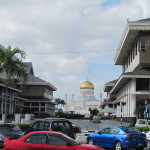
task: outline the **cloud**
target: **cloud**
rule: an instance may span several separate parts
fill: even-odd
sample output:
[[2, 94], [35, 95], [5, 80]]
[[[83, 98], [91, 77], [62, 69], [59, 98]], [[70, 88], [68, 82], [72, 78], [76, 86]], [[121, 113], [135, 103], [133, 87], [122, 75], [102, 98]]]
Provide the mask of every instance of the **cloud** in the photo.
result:
[[[117, 66], [114, 66], [114, 61], [115, 52], [118, 47], [122, 34], [128, 18], [132, 21], [149, 17], [150, 9], [149, 0], [145, 0], [141, 2], [141, 0], [41, 0], [29, 0], [31, 1], [23, 0], [7, 0], [1, 1], [0, 10], [0, 18], [1, 22], [0, 27], [0, 40], [2, 45], [6, 47], [9, 45], [25, 50], [27, 54], [26, 61], [31, 61], [33, 64], [35, 75], [55, 85], [59, 90], [53, 95], [59, 97], [63, 96], [67, 93], [74, 93], [79, 94], [79, 87], [82, 82], [85, 81], [88, 76], [95, 86], [95, 93], [98, 94], [103, 88], [103, 83], [118, 78], [121, 72], [121, 68]], [[86, 53], [85, 51], [95, 51], [98, 50], [99, 52]], [[64, 54], [60, 52], [70, 52], [70, 54]], [[83, 53], [76, 53], [79, 51]]]

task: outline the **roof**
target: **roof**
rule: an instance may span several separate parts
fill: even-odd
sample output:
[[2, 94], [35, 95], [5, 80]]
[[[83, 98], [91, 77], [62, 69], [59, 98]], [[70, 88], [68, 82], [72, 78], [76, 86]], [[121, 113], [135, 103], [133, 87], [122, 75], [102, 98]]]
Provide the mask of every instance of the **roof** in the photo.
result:
[[121, 87], [128, 82], [129, 82], [130, 79], [135, 78], [150, 78], [150, 71], [148, 70], [136, 70], [136, 71], [124, 73], [120, 76], [118, 80], [112, 89], [110, 93], [111, 94], [112, 94], [118, 91], [118, 89], [119, 91]]
[[150, 71], [148, 70], [137, 70], [132, 72], [122, 73], [125, 75], [150, 75]]
[[118, 80], [117, 78], [116, 80], [115, 80], [105, 83], [103, 90], [105, 92], [106, 92], [112, 88], [116, 83]]
[[148, 21], [150, 21], [150, 18], [146, 18], [141, 20], [139, 20], [135, 22], [140, 22], [145, 21], [143, 22]]
[[137, 35], [140, 31], [149, 32], [150, 30], [150, 18], [146, 18], [148, 19], [145, 19], [137, 21], [128, 21], [123, 33], [123, 34], [118, 47], [114, 60], [115, 61], [115, 65], [120, 65], [124, 64], [126, 56], [127, 56], [131, 48], [131, 46]]
[[32, 62], [24, 62], [23, 62], [25, 66], [26, 64], [26, 71], [29, 75], [29, 73], [33, 75], [34, 75], [33, 66], [32, 67]]
[[25, 84], [30, 85], [39, 85], [46, 86], [50, 88], [54, 91], [58, 90], [57, 89], [56, 87], [49, 82], [47, 82], [44, 80], [40, 79], [40, 78], [30, 74], [28, 74], [28, 82]]

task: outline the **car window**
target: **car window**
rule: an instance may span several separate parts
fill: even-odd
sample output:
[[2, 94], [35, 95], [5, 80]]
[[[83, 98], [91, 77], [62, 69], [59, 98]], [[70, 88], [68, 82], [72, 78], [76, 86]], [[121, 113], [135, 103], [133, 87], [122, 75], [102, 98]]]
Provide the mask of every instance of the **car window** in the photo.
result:
[[64, 122], [60, 121], [60, 123], [58, 120], [57, 122], [53, 122], [53, 127], [51, 128], [55, 131], [69, 130], [71, 129], [71, 126], [69, 122]]
[[0, 127], [0, 131], [5, 131], [6, 130], [11, 132], [14, 131], [21, 131], [20, 127], [18, 125], [10, 124], [1, 124]]
[[150, 125], [150, 121], [148, 121], [148, 125]]
[[145, 124], [145, 120], [139, 120], [138, 124]]
[[25, 140], [25, 143], [35, 143], [42, 144], [46, 144], [46, 135], [44, 134], [34, 134], [36, 135], [32, 135]]
[[110, 128], [106, 128], [102, 130], [99, 132], [102, 134], [110, 134]]
[[33, 129], [35, 129], [39, 128], [39, 122], [35, 122], [32, 126]]
[[48, 135], [48, 144], [53, 145], [67, 145], [68, 142], [56, 135]]
[[130, 127], [122, 127], [122, 130], [127, 133], [142, 133], [140, 131], [134, 128]]
[[119, 134], [119, 130], [115, 128], [111, 128], [110, 130], [110, 134]]

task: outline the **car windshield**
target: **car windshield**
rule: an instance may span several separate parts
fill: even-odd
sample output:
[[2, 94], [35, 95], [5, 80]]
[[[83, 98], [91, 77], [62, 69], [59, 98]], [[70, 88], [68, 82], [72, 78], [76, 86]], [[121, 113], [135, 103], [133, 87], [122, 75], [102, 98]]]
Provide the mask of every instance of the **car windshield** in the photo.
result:
[[63, 136], [70, 141], [75, 145], [79, 145], [81, 144], [75, 141], [75, 140], [64, 134], [61, 135]]
[[129, 133], [142, 133], [140, 131], [134, 128], [130, 127], [123, 127], [121, 128], [124, 132]]
[[0, 131], [3, 132], [7, 130], [8, 131], [12, 131], [10, 132], [15, 131], [20, 131], [21, 129], [20, 130], [19, 126], [12, 124], [1, 124], [0, 127]]

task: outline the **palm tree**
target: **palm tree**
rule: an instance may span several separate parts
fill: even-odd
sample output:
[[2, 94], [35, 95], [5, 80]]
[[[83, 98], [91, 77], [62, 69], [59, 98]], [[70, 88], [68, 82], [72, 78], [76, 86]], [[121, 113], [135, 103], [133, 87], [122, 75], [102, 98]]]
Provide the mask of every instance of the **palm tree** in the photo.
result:
[[56, 100], [53, 102], [55, 102], [57, 106], [57, 110], [58, 112], [58, 107], [60, 104], [61, 100], [62, 99], [58, 98], [53, 99]]
[[60, 101], [61, 108], [62, 110], [62, 106], [66, 105], [65, 101], [62, 99]]
[[[12, 82], [13, 83], [17, 78], [23, 85], [27, 80], [27, 78], [26, 67], [22, 61], [22, 59], [25, 59], [25, 55], [24, 51], [23, 51], [18, 48], [11, 49], [11, 45], [10, 47], [9, 45], [7, 49], [2, 49], [0, 46], [0, 73], [6, 72], [6, 78], [4, 79], [5, 87], [6, 85], [5, 92], [5, 123], [7, 119], [7, 106], [8, 92], [8, 88]], [[16, 55], [20, 55], [20, 59], [16, 57]]]

